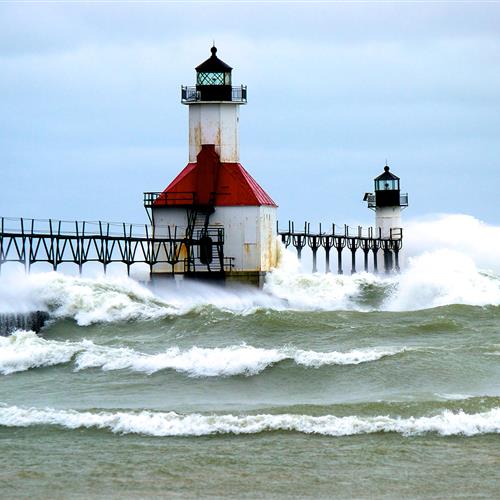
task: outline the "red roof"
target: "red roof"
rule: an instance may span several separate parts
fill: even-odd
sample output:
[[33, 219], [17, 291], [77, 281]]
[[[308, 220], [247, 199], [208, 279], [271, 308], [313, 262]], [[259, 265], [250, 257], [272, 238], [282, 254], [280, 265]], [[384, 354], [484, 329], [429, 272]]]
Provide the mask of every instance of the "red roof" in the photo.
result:
[[215, 192], [215, 206], [277, 206], [267, 193], [243, 167], [240, 163], [221, 163], [213, 145], [203, 145], [195, 163], [189, 163], [170, 184], [155, 202], [154, 205], [171, 205], [210, 204], [211, 196]]

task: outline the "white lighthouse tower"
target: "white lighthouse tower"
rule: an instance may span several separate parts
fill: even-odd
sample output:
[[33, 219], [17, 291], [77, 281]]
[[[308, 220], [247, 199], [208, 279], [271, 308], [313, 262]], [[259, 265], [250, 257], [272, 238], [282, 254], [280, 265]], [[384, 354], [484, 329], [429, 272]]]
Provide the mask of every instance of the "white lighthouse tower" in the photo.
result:
[[[375, 237], [379, 238], [397, 240], [402, 239], [402, 230], [401, 211], [408, 206], [408, 194], [401, 194], [400, 189], [400, 178], [390, 172], [390, 168], [386, 163], [383, 173], [374, 179], [374, 185], [375, 193], [365, 193], [364, 201], [368, 201], [368, 208], [375, 210]], [[386, 271], [392, 268], [393, 262], [391, 248], [384, 248], [384, 259]]]
[[262, 285], [265, 273], [277, 265], [278, 249], [276, 238], [276, 204], [264, 190], [239, 163], [239, 108], [247, 102], [247, 86], [232, 87], [232, 68], [217, 57], [217, 47], [211, 47], [211, 56], [196, 68], [196, 87], [181, 87], [181, 102], [189, 107], [189, 163], [167, 187], [162, 193], [145, 193], [145, 207], [149, 209], [155, 237], [173, 237], [180, 240], [179, 251], [169, 257], [170, 265], [155, 265], [152, 270], [152, 276], [171, 274], [198, 278], [219, 279]]

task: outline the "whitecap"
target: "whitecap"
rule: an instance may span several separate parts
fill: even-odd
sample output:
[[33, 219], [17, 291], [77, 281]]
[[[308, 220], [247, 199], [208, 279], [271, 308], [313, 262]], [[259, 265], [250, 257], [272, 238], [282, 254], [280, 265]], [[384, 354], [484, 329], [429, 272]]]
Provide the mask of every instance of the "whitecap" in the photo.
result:
[[0, 373], [5, 375], [33, 368], [51, 366], [69, 362], [75, 354], [83, 348], [81, 344], [76, 343], [45, 340], [32, 331], [23, 331], [19, 330], [10, 336], [6, 337], [0, 337]]
[[96, 412], [50, 409], [22, 408], [14, 406], [0, 408], [0, 425], [8, 427], [24, 427], [40, 425], [54, 425], [69, 429], [90, 428], [105, 429], [114, 433], [127, 434], [138, 434], [161, 437], [172, 436], [200, 436], [218, 434], [255, 434], [264, 432], [283, 431], [336, 437], [378, 433], [396, 433], [407, 436], [435, 433], [442, 436], [473, 436], [491, 433], [500, 433], [500, 408], [494, 408], [486, 412], [469, 414], [462, 411], [454, 412], [446, 410], [436, 415], [404, 418], [397, 416], [349, 416], [339, 417], [332, 415], [317, 416], [292, 414], [224, 415], [180, 414], [173, 412], [154, 412], [150, 411], [132, 412], [125, 411], [113, 412]]
[[151, 374], [161, 370], [169, 369], [186, 374], [191, 377], [224, 377], [240, 375], [250, 376], [258, 374], [273, 365], [287, 359], [301, 366], [318, 368], [329, 365], [352, 365], [373, 361], [405, 351], [405, 348], [376, 348], [356, 349], [344, 352], [333, 351], [327, 352], [307, 351], [287, 346], [276, 348], [262, 348], [244, 344], [210, 348], [195, 346], [183, 349], [175, 346], [154, 354], [143, 353], [127, 347], [114, 347], [98, 345], [89, 340], [83, 340], [78, 342], [50, 340], [40, 337], [33, 332], [18, 331], [10, 337], [0, 337], [0, 373], [9, 374], [34, 368], [67, 363], [74, 359], [75, 371], [93, 368], [100, 368], [105, 371], [129, 369], [133, 371]]

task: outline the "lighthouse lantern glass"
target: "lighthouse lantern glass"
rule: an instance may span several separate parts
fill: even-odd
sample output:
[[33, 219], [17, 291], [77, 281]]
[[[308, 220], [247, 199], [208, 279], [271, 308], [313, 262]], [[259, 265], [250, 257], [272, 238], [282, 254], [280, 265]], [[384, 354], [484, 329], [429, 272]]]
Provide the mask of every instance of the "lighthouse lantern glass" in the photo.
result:
[[224, 72], [199, 72], [197, 75], [197, 85], [231, 85], [231, 72], [222, 73]]
[[375, 190], [377, 191], [392, 190], [399, 190], [399, 180], [395, 179], [383, 179], [375, 181]]

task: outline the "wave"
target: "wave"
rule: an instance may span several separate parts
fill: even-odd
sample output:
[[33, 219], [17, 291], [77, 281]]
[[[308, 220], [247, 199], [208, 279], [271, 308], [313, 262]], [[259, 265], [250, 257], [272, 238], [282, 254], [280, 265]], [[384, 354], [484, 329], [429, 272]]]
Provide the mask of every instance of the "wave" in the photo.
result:
[[74, 359], [75, 371], [91, 368], [100, 368], [105, 371], [126, 369], [151, 374], [161, 370], [170, 369], [186, 374], [191, 377], [224, 377], [240, 375], [252, 376], [279, 362], [290, 360], [301, 366], [315, 368], [330, 365], [353, 365], [377, 360], [403, 352], [404, 348], [377, 348], [357, 349], [346, 352], [321, 352], [302, 350], [290, 347], [284, 347], [272, 349], [260, 348], [247, 345], [236, 345], [225, 347], [205, 348], [196, 346], [183, 350], [177, 347], [172, 347], [160, 353], [152, 354], [142, 353], [126, 347], [110, 347], [97, 345], [87, 339], [79, 342], [48, 340], [39, 337], [33, 332], [18, 331], [10, 337], [0, 338], [0, 372], [4, 375], [27, 370], [31, 368], [52, 366], [67, 363]]
[[66, 410], [26, 408], [13, 407], [0, 407], [0, 426], [11, 427], [25, 427], [41, 425], [52, 425], [69, 429], [92, 428], [109, 430], [114, 433], [125, 434], [138, 434], [161, 437], [172, 436], [201, 436], [219, 434], [254, 434], [266, 432], [281, 431], [339, 437], [363, 434], [384, 433], [396, 433], [407, 436], [435, 433], [442, 436], [472, 436], [495, 433], [500, 433], [500, 408], [494, 408], [486, 412], [469, 414], [462, 411], [454, 412], [447, 410], [431, 416], [409, 417], [374, 416], [370, 417], [352, 416], [337, 417], [332, 415], [317, 416], [292, 414], [224, 415], [180, 414], [173, 412], [154, 412], [150, 411], [132, 412], [97, 412]]
[[77, 352], [81, 351], [83, 342], [79, 343], [51, 341], [46, 340], [38, 336], [35, 332], [18, 331], [8, 337], [0, 337], [0, 373], [5, 375], [26, 370], [33, 368], [56, 365], [69, 362]]
[[0, 302], [15, 310], [43, 310], [49, 312], [52, 318], [72, 318], [81, 326], [97, 323], [107, 323], [135, 320], [150, 320], [182, 313], [178, 304], [165, 302], [144, 286], [131, 279], [116, 277], [85, 278], [70, 276], [55, 272], [35, 273], [25, 276], [15, 274], [5, 278], [0, 294]]
[[297, 310], [320, 310], [324, 311], [345, 310], [370, 311], [376, 310], [393, 312], [422, 310], [456, 304], [477, 306], [500, 305], [500, 276], [491, 271], [485, 271], [478, 268], [472, 258], [451, 249], [439, 249], [408, 258], [408, 264], [402, 274], [389, 276], [377, 275], [364, 272], [350, 276], [330, 274], [310, 274], [302, 272], [300, 263], [291, 251], [284, 252], [281, 266], [268, 275], [264, 289], [269, 293], [286, 301], [289, 308]]
[[243, 288], [225, 289], [200, 283], [167, 283], [153, 290], [126, 277], [110, 277], [80, 278], [52, 272], [28, 275], [16, 274], [0, 278], [0, 311], [17, 312], [40, 310], [47, 311], [55, 318], [72, 318], [81, 326], [97, 323], [155, 320], [192, 314], [210, 314], [214, 311], [238, 315], [247, 315], [262, 311], [328, 311], [349, 310], [365, 312], [370, 311], [413, 311], [455, 304], [478, 306], [500, 305], [500, 264], [496, 250], [500, 241], [500, 228], [486, 226], [470, 216], [441, 216], [435, 220], [409, 223], [406, 232], [410, 255], [400, 275], [376, 275], [364, 272], [353, 275], [311, 274], [303, 271], [300, 263], [291, 250], [283, 251], [280, 266], [269, 273], [263, 290]]
[[378, 349], [356, 350], [345, 352], [324, 352], [306, 351], [290, 348], [268, 349], [243, 345], [220, 348], [207, 348], [195, 347], [185, 350], [173, 347], [162, 353], [150, 355], [141, 353], [128, 349], [87, 350], [77, 356], [76, 363], [77, 369], [83, 369], [93, 367], [99, 367], [105, 370], [130, 369], [150, 374], [160, 370], [169, 369], [185, 373], [192, 377], [223, 377], [239, 375], [253, 376], [260, 373], [270, 366], [285, 360], [291, 360], [300, 366], [317, 368], [328, 365], [353, 365], [376, 360], [402, 352], [402, 349]]
[[180, 288], [177, 283], [167, 282], [153, 290], [127, 277], [103, 277], [85, 278], [65, 275], [57, 272], [27, 274], [13, 274], [0, 278], [0, 312], [48, 311], [53, 319], [71, 318], [75, 320], [79, 326], [86, 326], [97, 323], [108, 323], [156, 320], [215, 310], [232, 314], [247, 315], [263, 309], [282, 310], [288, 309], [286, 302], [254, 288], [227, 289], [202, 283], [183, 283]]

